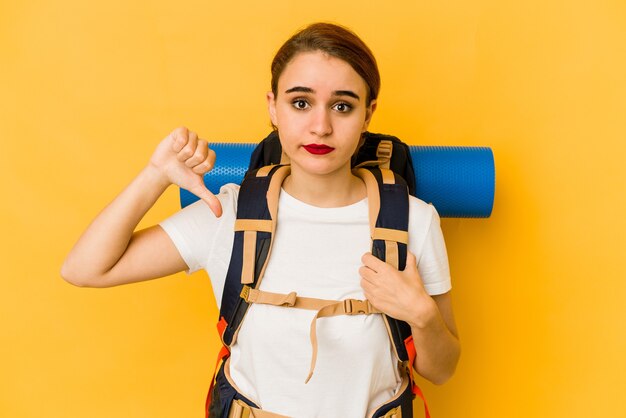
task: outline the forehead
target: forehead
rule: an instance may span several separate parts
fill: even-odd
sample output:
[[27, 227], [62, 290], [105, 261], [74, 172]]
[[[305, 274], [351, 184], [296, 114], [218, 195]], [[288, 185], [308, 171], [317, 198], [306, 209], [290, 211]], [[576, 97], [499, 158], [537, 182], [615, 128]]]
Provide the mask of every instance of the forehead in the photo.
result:
[[362, 77], [345, 61], [339, 58], [332, 56], [320, 51], [315, 51], [311, 52], [302, 52], [296, 55], [286, 66], [278, 81], [278, 88], [279, 92], [283, 92], [288, 89], [296, 86], [309, 87], [317, 92], [343, 90], [351, 90], [360, 95], [366, 93], [366, 84]]

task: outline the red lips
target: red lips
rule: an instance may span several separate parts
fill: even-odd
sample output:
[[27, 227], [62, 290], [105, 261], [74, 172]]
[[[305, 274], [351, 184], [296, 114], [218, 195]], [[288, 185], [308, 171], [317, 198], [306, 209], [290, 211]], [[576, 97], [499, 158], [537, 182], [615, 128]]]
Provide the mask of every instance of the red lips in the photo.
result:
[[333, 151], [335, 149], [331, 147], [326, 145], [320, 144], [307, 144], [302, 147], [310, 153], [316, 155], [322, 155], [327, 154]]

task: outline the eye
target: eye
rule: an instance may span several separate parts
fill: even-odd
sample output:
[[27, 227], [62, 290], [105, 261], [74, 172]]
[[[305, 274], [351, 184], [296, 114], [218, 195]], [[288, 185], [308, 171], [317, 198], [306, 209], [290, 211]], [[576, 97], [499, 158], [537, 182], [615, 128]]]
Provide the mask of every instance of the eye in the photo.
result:
[[335, 110], [341, 113], [347, 113], [352, 110], [352, 106], [350, 104], [343, 102], [342, 102], [335, 104], [333, 107]]
[[306, 100], [302, 99], [295, 99], [292, 103], [293, 107], [294, 107], [298, 110], [304, 110], [308, 108], [309, 106], [308, 102]]

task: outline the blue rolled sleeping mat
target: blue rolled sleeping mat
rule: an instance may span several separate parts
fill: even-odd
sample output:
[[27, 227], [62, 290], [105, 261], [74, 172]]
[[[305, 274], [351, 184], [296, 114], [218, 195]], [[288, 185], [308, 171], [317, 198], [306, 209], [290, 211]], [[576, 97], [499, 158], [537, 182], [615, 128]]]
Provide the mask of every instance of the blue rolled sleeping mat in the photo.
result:
[[[495, 168], [492, 150], [486, 147], [424, 146], [409, 146], [415, 173], [417, 197], [426, 202], [433, 204], [441, 217], [458, 218], [485, 218], [490, 216], [493, 207], [495, 188]], [[205, 186], [216, 195], [223, 184], [230, 183], [240, 184], [248, 167], [251, 155], [258, 143], [216, 143], [208, 144], [217, 153], [216, 165], [212, 171], [204, 175]], [[186, 189], [180, 189], [181, 206], [184, 207], [199, 199]]]

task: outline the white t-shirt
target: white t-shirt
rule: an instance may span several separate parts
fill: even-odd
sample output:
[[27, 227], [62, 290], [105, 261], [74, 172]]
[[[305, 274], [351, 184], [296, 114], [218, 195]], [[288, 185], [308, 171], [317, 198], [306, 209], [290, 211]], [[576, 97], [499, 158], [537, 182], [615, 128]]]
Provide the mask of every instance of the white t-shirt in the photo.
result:
[[[318, 354], [315, 371], [310, 381], [305, 384], [311, 360], [310, 325], [316, 311], [257, 304], [251, 304], [231, 351], [230, 370], [232, 379], [246, 397], [268, 411], [294, 417], [329, 417], [334, 416], [362, 418], [394, 395], [400, 383], [396, 359], [381, 315], [339, 316], [317, 319]], [[260, 286], [262, 290], [279, 293], [295, 292], [300, 296], [338, 300], [349, 298], [364, 299], [358, 272], [361, 256], [371, 250], [367, 198], [349, 206], [334, 208], [319, 208], [304, 203], [292, 197], [283, 190], [280, 194], [277, 227], [270, 259]], [[209, 273], [216, 299], [220, 304], [233, 242], [233, 232], [239, 186], [230, 184], [222, 187], [219, 197], [223, 208], [222, 218], [216, 218], [205, 203], [199, 201], [183, 209], [161, 223], [188, 265], [190, 273], [203, 268]], [[450, 290], [451, 286], [447, 255], [437, 213], [433, 207], [416, 198], [410, 197], [409, 250], [417, 256], [419, 273], [429, 294], [441, 294]]]

